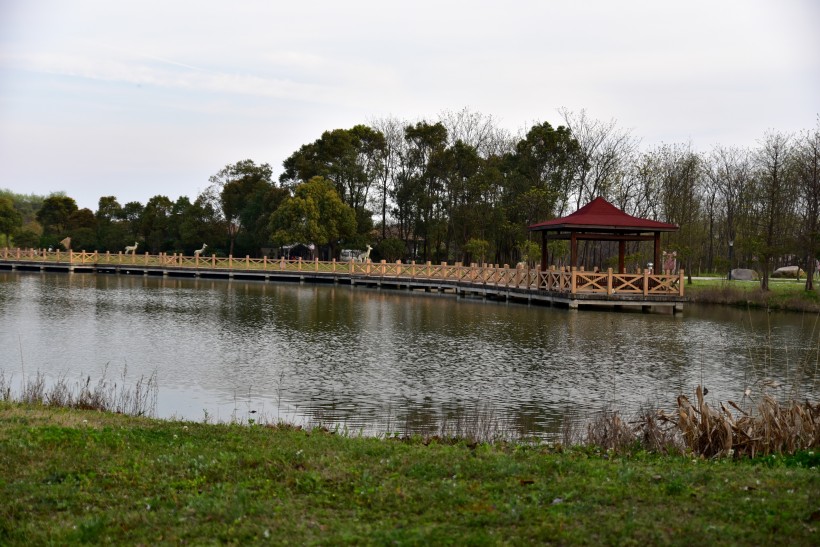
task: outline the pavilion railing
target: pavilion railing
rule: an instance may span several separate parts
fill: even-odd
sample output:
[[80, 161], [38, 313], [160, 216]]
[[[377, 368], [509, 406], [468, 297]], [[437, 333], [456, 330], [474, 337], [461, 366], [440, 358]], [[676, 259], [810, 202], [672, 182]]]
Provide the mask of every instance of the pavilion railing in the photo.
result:
[[655, 274], [646, 269], [632, 273], [614, 273], [611, 268], [605, 271], [585, 271], [581, 269], [554, 266], [545, 271], [521, 266], [511, 267], [507, 265], [446, 263], [359, 262], [353, 261], [347, 262], [294, 259], [276, 259], [243, 257], [185, 256], [180, 253], [153, 255], [149, 254], [72, 251], [25, 250], [4, 248], [0, 252], [0, 262], [26, 262], [49, 265], [128, 266], [165, 269], [251, 272], [287, 272], [346, 275], [396, 279], [439, 281], [445, 283], [588, 295], [684, 296], [684, 270]]

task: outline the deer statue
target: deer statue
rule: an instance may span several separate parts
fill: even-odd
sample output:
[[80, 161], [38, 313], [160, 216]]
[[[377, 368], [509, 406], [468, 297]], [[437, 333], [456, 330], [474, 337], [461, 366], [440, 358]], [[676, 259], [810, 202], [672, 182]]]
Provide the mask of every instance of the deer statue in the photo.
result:
[[201, 249], [198, 249], [194, 251], [194, 256], [198, 257], [204, 252], [207, 247], [207, 244], [203, 243], [203, 245]]
[[138, 242], [135, 241], [135, 242], [133, 246], [126, 246], [124, 251], [127, 255], [127, 253], [131, 253], [134, 254], [138, 246]]
[[358, 258], [357, 259], [358, 262], [367, 262], [369, 259], [372, 248], [368, 243], [367, 247], [366, 245], [367, 249], [365, 252], [359, 254]]

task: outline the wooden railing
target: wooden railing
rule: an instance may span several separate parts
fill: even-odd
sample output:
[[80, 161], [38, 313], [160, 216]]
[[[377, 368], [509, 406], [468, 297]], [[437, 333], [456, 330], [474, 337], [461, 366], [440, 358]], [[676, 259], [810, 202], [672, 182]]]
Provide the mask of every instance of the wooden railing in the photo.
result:
[[11, 249], [5, 248], [0, 253], [0, 260], [7, 262], [29, 262], [43, 264], [57, 264], [103, 266], [127, 266], [183, 269], [224, 270], [243, 272], [296, 272], [333, 274], [415, 280], [431, 280], [461, 284], [480, 285], [575, 294], [669, 296], [684, 296], [684, 272], [655, 274], [645, 270], [635, 273], [613, 273], [611, 268], [606, 271], [585, 271], [581, 269], [557, 268], [553, 267], [545, 271], [520, 267], [512, 268], [507, 265], [477, 264], [468, 265], [443, 263], [436, 265], [431, 263], [347, 262], [292, 259], [258, 259], [249, 257], [185, 256], [181, 254], [158, 254], [110, 253]]

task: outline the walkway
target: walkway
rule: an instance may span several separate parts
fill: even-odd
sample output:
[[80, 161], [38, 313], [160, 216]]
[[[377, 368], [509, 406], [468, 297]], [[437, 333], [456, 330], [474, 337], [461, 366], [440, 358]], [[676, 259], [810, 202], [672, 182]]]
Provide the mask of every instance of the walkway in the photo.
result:
[[473, 264], [468, 266], [444, 263], [438, 264], [352, 262], [254, 259], [250, 258], [184, 256], [180, 254], [124, 254], [3, 249], [0, 253], [0, 270], [50, 271], [197, 277], [326, 283], [342, 283], [412, 290], [451, 292], [462, 296], [477, 295], [482, 297], [561, 305], [574, 309], [586, 307], [637, 308], [647, 311], [654, 308], [682, 311], [684, 302], [684, 272], [651, 274], [647, 271], [619, 274], [610, 270], [598, 272], [553, 267], [545, 271], [521, 267], [512, 268], [507, 265]]

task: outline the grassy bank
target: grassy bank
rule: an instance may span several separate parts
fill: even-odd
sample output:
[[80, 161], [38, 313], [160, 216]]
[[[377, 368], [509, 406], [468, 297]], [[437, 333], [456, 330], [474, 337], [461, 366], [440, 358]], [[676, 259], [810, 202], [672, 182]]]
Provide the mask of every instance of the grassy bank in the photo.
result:
[[[724, 279], [716, 278], [714, 279], [696, 279], [690, 284], [686, 284], [685, 291], [690, 302], [728, 305], [766, 309], [808, 312], [820, 312], [820, 295], [817, 290], [811, 291], [805, 291], [805, 280], [798, 281], [792, 280], [770, 280], [770, 291], [761, 291], [759, 281], [728, 281]], [[820, 281], [815, 285], [820, 288]]]
[[294, 543], [363, 544], [525, 544], [535, 543], [816, 545], [820, 540], [820, 457], [809, 450], [786, 456], [739, 460], [660, 456], [637, 452], [626, 456], [591, 448], [563, 450], [542, 445], [449, 443], [435, 440], [403, 440], [344, 437], [320, 430], [163, 421], [99, 412], [0, 401], [0, 545], [96, 543], [139, 544], [221, 543], [236, 544]]

